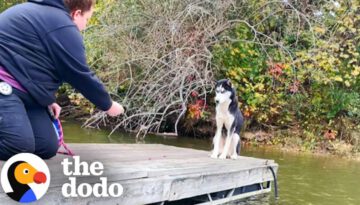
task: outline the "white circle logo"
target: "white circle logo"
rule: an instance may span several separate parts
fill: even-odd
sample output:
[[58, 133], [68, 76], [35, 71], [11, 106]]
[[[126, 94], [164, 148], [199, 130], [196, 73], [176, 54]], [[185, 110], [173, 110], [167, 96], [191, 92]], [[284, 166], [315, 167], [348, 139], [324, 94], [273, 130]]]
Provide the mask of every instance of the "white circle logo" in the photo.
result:
[[36, 201], [40, 199], [46, 192], [50, 184], [50, 172], [48, 167], [44, 161], [39, 157], [33, 154], [27, 153], [21, 153], [16, 155], [15, 155], [5, 162], [1, 170], [1, 174], [0, 178], [2, 187], [6, 194], [12, 199], [21, 203], [28, 203]]

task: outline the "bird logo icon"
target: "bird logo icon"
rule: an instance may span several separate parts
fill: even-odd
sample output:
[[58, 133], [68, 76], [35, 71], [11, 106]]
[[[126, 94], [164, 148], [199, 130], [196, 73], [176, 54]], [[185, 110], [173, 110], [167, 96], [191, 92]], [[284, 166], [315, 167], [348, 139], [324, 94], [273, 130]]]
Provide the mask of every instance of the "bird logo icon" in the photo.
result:
[[40, 158], [35, 155], [27, 153], [22, 153], [14, 156], [7, 161], [4, 165], [1, 171], [1, 184], [6, 194], [12, 199], [18, 202], [23, 203], [28, 203], [36, 201], [40, 199], [46, 192], [48, 188], [50, 179], [50, 175], [49, 170], [45, 162]]

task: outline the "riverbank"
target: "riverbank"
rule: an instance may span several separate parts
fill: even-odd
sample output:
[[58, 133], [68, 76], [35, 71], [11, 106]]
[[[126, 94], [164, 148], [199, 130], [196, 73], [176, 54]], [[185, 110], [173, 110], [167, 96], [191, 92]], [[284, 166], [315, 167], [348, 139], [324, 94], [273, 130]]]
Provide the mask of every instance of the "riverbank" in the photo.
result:
[[[241, 135], [243, 144], [253, 146], [272, 146], [287, 152], [307, 153], [311, 153], [315, 155], [331, 155], [349, 159], [354, 159], [360, 161], [360, 131], [353, 130], [350, 134], [347, 128], [345, 129], [340, 126], [337, 127], [337, 130], [317, 131], [316, 130], [310, 131], [302, 129], [298, 126], [285, 129], [270, 127], [266, 127], [252, 124], [251, 120], [246, 120]], [[193, 118], [186, 115], [183, 119], [179, 121], [178, 128], [178, 135], [198, 139], [204, 139], [211, 140], [215, 133], [216, 128], [215, 119], [215, 111], [213, 106], [208, 106], [205, 117], [199, 118]], [[62, 118], [80, 123], [84, 123], [93, 114], [91, 104], [86, 100], [78, 100], [77, 98], [70, 100], [67, 96], [63, 95], [59, 99], [59, 104], [63, 107]], [[170, 117], [163, 123], [162, 132], [170, 133], [173, 132], [176, 119]], [[106, 130], [112, 130], [116, 125], [116, 119], [107, 119], [105, 123], [96, 124], [96, 126]], [[124, 132], [124, 130], [119, 131]]]
[[[338, 157], [356, 160], [360, 161], [360, 152], [355, 151], [359, 149], [358, 144], [353, 144], [337, 139], [327, 139], [320, 136], [317, 137], [316, 140], [309, 140], [298, 132], [299, 131], [294, 132], [293, 130], [283, 130], [281, 131], [275, 131], [271, 133], [262, 131], [250, 132], [244, 132], [242, 136], [243, 141], [247, 144], [255, 146], [271, 146], [279, 150], [295, 153], [308, 153], [321, 156], [328, 155], [338, 156]], [[359, 135], [360, 133], [353, 132], [354, 135]]]
[[[266, 147], [290, 153], [302, 153], [311, 154], [317, 156], [336, 156], [342, 158], [360, 161], [360, 152], [355, 152], [356, 149], [360, 149], [356, 145], [344, 142], [338, 139], [325, 139], [320, 136], [315, 140], [307, 140], [308, 138], [301, 136], [300, 131], [288, 130], [283, 130], [279, 131], [268, 132], [262, 131], [242, 131], [241, 138], [244, 146], [260, 147]], [[191, 129], [186, 129], [182, 123], [181, 134], [180, 138], [184, 138], [182, 136], [188, 136], [184, 139], [190, 138], [197, 139], [205, 139], [211, 142], [212, 137], [215, 132], [215, 125], [209, 120], [205, 123], [193, 123], [195, 122], [187, 123], [200, 126], [198, 127], [191, 126]], [[77, 123], [79, 126], [90, 116], [77, 110], [77, 112], [73, 110], [71, 119], [68, 114], [65, 120]], [[107, 130], [109, 131], [113, 129], [112, 124], [102, 125], [101, 129]], [[360, 133], [353, 133], [358, 136]], [[74, 113], [77, 113], [75, 118]], [[123, 130], [118, 132], [124, 132]], [[191, 135], [192, 132], [195, 135]], [[169, 138], [168, 136], [163, 138]]]

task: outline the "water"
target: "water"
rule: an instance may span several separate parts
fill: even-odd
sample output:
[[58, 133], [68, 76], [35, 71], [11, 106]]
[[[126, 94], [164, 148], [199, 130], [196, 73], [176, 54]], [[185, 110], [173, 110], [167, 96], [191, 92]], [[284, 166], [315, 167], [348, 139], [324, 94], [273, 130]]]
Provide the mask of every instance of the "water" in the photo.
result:
[[[242, 155], [261, 158], [274, 159], [279, 165], [278, 179], [279, 193], [280, 198], [276, 201], [272, 194], [265, 199], [255, 199], [251, 203], [247, 202], [242, 204], [267, 205], [360, 205], [360, 162], [342, 159], [332, 156], [316, 156], [308, 154], [298, 154], [283, 152], [269, 148], [257, 147], [242, 147]], [[80, 125], [72, 122], [63, 123], [66, 143], [135, 143], [135, 138], [129, 134], [115, 133], [108, 139], [108, 131], [88, 130], [80, 128]], [[156, 136], [147, 136], [144, 143], [159, 143], [169, 145], [205, 150], [211, 150], [211, 140], [195, 139], [183, 137], [179, 138], [167, 138]]]

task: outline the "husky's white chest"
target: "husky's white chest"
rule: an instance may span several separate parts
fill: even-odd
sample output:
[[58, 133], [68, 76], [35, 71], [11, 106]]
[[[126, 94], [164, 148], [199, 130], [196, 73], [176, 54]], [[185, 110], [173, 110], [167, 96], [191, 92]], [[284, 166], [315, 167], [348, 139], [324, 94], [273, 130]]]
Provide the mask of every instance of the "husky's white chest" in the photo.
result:
[[216, 106], [216, 121], [224, 125], [228, 130], [232, 124], [234, 120], [234, 115], [231, 114], [229, 110], [229, 106], [225, 104], [220, 104]]

